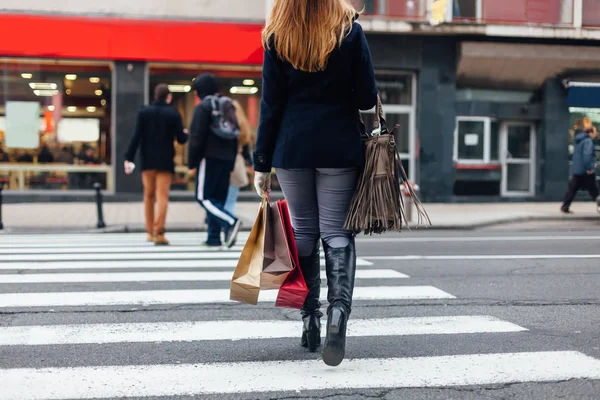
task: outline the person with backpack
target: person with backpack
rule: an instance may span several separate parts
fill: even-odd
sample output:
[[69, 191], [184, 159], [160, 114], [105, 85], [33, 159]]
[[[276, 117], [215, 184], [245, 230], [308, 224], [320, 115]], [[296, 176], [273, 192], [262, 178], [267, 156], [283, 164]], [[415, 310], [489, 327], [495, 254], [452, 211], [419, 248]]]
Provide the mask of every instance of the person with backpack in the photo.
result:
[[240, 134], [240, 128], [236, 115], [236, 111], [231, 99], [227, 97], [218, 95], [218, 82], [214, 75], [206, 73], [199, 76], [193, 82], [192, 87], [195, 95], [200, 99], [200, 103], [195, 108], [190, 129], [190, 138], [188, 160], [188, 167], [191, 175], [196, 175], [196, 198], [198, 202], [207, 212], [208, 225], [208, 236], [205, 246], [210, 247], [222, 247], [221, 231], [225, 232], [225, 247], [232, 248], [243, 222], [224, 209], [230, 183], [230, 175], [234, 168], [235, 160], [238, 153], [238, 138]]

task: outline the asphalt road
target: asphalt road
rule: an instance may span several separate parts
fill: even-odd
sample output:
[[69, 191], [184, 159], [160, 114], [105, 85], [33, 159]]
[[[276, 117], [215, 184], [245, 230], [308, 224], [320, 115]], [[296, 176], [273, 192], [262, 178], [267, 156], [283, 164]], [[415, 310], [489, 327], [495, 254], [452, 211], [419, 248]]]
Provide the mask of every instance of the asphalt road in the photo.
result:
[[330, 368], [299, 346], [300, 325], [298, 311], [274, 308], [267, 295], [256, 307], [228, 302], [230, 276], [241, 248], [219, 253], [200, 251], [201, 234], [171, 234], [172, 247], [156, 249], [147, 245], [140, 234], [0, 236], [0, 400], [106, 398], [217, 399], [302, 399], [323, 398], [346, 399], [599, 399], [600, 386], [600, 226], [530, 225], [513, 230], [496, 228], [479, 231], [417, 231], [358, 240], [359, 268], [346, 361], [338, 368]]

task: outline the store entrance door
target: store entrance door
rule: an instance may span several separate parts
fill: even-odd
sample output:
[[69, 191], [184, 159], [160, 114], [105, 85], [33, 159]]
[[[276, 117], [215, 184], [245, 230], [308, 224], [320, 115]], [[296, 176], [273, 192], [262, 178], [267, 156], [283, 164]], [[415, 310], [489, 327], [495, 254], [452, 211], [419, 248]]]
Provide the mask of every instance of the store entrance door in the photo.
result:
[[535, 195], [535, 166], [536, 144], [535, 125], [528, 123], [511, 122], [502, 124], [501, 131], [501, 152], [502, 174], [501, 195], [507, 197], [526, 197]]

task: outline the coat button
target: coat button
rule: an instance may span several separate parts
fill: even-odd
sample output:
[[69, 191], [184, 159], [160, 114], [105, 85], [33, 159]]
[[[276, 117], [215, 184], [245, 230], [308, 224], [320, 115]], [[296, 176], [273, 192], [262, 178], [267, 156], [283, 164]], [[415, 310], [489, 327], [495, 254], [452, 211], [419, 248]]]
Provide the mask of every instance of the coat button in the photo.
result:
[[258, 157], [258, 161], [261, 163], [264, 163], [265, 162], [264, 155], [263, 157], [262, 155]]

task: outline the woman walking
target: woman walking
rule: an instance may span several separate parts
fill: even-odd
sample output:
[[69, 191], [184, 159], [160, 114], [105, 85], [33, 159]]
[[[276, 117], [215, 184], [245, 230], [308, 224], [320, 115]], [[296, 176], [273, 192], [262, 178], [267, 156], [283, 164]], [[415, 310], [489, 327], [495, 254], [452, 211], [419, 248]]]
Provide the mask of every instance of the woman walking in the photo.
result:
[[277, 177], [289, 206], [302, 270], [310, 291], [302, 309], [303, 329], [301, 344], [314, 353], [320, 344], [320, 267], [319, 240], [323, 242], [328, 289], [327, 330], [322, 359], [327, 365], [336, 366], [342, 362], [345, 354], [346, 326], [351, 311], [356, 265], [355, 245], [352, 233], [343, 229], [348, 208], [355, 190], [358, 171], [364, 164], [364, 149], [358, 125], [359, 110], [373, 109], [377, 102], [377, 92], [371, 55], [361, 26], [355, 22], [358, 15], [348, 0], [275, 0], [273, 9], [263, 32], [264, 60], [260, 125], [254, 154], [255, 186], [260, 196], [270, 189], [272, 167], [277, 168]]

